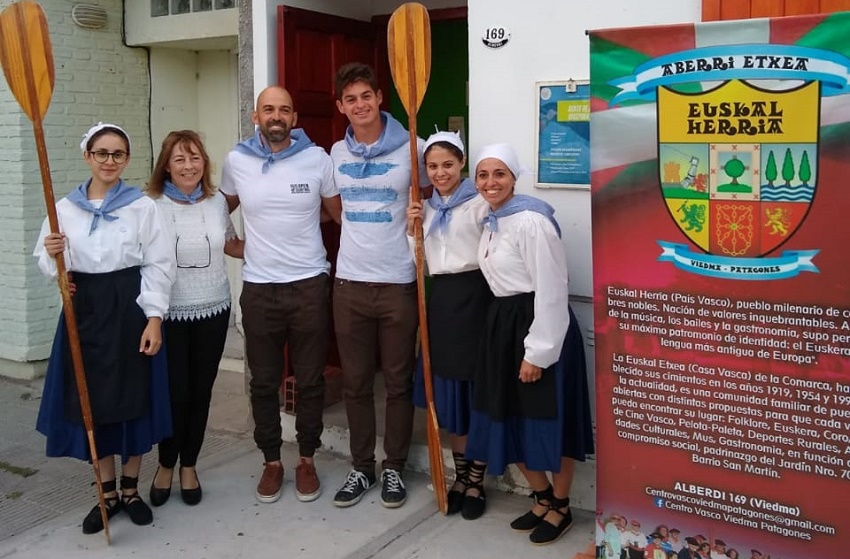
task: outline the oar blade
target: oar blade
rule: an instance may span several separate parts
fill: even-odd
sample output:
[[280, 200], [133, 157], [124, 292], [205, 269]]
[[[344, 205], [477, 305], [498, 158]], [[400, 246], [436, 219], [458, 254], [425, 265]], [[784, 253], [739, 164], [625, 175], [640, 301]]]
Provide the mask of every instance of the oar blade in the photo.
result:
[[425, 94], [430, 75], [431, 65], [431, 39], [430, 22], [427, 10], [422, 4], [413, 2], [404, 4], [393, 12], [388, 25], [388, 48], [391, 73], [402, 103], [408, 114], [415, 114], [420, 106]]
[[50, 102], [54, 84], [54, 64], [46, 17], [41, 7], [36, 2], [22, 1], [11, 5], [0, 13], [0, 64], [10, 89], [26, 115], [33, 121], [44, 117]]

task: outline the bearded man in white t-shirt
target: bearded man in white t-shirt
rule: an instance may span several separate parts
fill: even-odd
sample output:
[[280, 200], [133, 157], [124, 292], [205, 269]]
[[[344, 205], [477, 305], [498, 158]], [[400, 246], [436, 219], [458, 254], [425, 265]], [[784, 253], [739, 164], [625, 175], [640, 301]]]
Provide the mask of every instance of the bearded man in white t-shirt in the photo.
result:
[[[343, 372], [343, 391], [349, 426], [352, 469], [334, 499], [335, 506], [347, 507], [358, 503], [365, 492], [376, 484], [376, 427], [373, 385], [378, 366], [382, 372], [387, 391], [381, 501], [385, 507], [394, 508], [403, 505], [407, 497], [402, 475], [410, 446], [414, 411], [412, 397], [415, 340], [418, 318], [414, 264], [406, 238], [406, 216], [411, 180], [411, 168], [408, 132], [396, 119], [379, 109], [382, 98], [373, 70], [363, 63], [352, 63], [339, 68], [335, 78], [336, 106], [349, 120], [345, 138], [335, 143], [331, 150], [335, 180], [342, 198], [343, 218], [333, 295], [334, 326]], [[428, 182], [421, 163], [422, 186]], [[418, 146], [421, 160], [422, 140]]]
[[258, 128], [254, 136], [240, 143], [227, 155], [223, 166], [221, 188], [232, 211], [241, 204], [245, 235], [245, 245], [241, 302], [248, 366], [251, 372], [250, 397], [255, 428], [254, 439], [264, 456], [264, 469], [256, 491], [257, 500], [266, 503], [275, 502], [280, 497], [284, 471], [280, 451], [282, 441], [279, 394], [284, 368], [284, 349], [286, 345], [297, 387], [296, 427], [300, 458], [296, 471], [296, 496], [301, 502], [317, 499], [322, 489], [312, 460], [323, 430], [324, 371], [330, 337], [329, 274], [330, 267], [320, 233], [320, 213], [322, 209], [339, 223], [341, 209], [340, 198], [334, 183], [332, 163], [325, 151], [311, 142], [302, 129], [294, 129], [297, 117], [290, 94], [280, 86], [271, 86], [260, 92], [252, 120]]

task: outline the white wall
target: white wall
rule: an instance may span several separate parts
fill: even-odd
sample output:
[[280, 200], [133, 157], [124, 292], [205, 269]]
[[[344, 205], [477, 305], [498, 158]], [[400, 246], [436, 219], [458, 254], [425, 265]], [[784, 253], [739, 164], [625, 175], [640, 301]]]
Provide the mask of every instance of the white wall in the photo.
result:
[[150, 48], [151, 64], [151, 137], [154, 148], [154, 159], [158, 155], [162, 140], [171, 130], [188, 129], [197, 130], [199, 117], [198, 90], [199, 75], [198, 62], [199, 54], [194, 51], [169, 48]]
[[[643, 0], [549, 0], [536, 2], [536, 9], [518, 10], [517, 0], [468, 0], [469, 40], [470, 152], [474, 155], [482, 145], [497, 142], [510, 142], [528, 167], [535, 161], [534, 150], [536, 110], [535, 81], [589, 78], [589, 41], [584, 31], [589, 29], [698, 21], [700, 17], [700, 0]], [[588, 297], [592, 295], [590, 196], [589, 191], [544, 190], [531, 187], [533, 180], [531, 176], [520, 179], [517, 190], [542, 198], [555, 206], [568, 250], [571, 294]], [[480, 41], [485, 29], [492, 26], [507, 26], [511, 32], [511, 42], [499, 49], [489, 49]], [[586, 318], [583, 322], [588, 325], [593, 324]]]
[[[127, 25], [126, 32], [127, 45], [144, 45], [190, 39], [207, 39], [236, 36], [238, 27], [238, 8], [155, 17], [151, 17], [150, 0], [124, 0]], [[116, 15], [121, 12], [116, 10]]]

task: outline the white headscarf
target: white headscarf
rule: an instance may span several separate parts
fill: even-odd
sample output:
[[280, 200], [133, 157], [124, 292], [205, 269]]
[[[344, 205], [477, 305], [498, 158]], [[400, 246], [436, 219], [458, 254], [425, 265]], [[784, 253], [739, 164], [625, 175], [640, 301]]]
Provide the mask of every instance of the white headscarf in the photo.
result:
[[485, 159], [492, 158], [497, 159], [503, 162], [513, 174], [516, 178], [531, 171], [521, 163], [515, 151], [511, 145], [506, 143], [499, 143], [485, 146], [479, 151], [473, 168], [477, 170], [478, 165]]
[[87, 145], [92, 136], [98, 132], [106, 128], [112, 128], [121, 131], [124, 135], [128, 144], [128, 153], [130, 150], [130, 137], [124, 129], [114, 124], [100, 122], [90, 128], [83, 136], [80, 145], [81, 151], [83, 152], [87, 151]]
[[459, 134], [455, 132], [447, 131], [437, 131], [427, 139], [424, 145], [423, 153], [427, 151], [430, 146], [438, 142], [446, 142], [458, 148], [462, 154], [465, 154], [465, 149]]

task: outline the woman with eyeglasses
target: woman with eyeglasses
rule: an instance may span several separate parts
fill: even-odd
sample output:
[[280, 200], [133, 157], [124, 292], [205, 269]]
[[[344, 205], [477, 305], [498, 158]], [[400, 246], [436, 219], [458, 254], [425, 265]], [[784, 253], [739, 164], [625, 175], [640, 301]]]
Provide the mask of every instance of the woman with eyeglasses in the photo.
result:
[[[91, 406], [95, 440], [108, 518], [125, 509], [134, 524], [145, 525], [153, 521], [152, 511], [142, 500], [137, 489], [142, 455], [171, 433], [167, 370], [163, 353], [161, 326], [168, 309], [175, 264], [172, 245], [167, 240], [156, 205], [137, 188], [126, 185], [120, 177], [130, 160], [130, 140], [126, 132], [116, 125], [99, 123], [86, 132], [80, 146], [92, 176], [55, 204], [61, 233], [51, 233], [46, 219], [34, 252], [40, 269], [48, 276], [57, 276], [56, 256], [62, 252], [67, 269], [72, 274], [75, 287], [73, 302]], [[64, 321], [60, 316], [46, 376], [36, 428], [47, 437], [47, 456], [66, 456], [91, 461], [86, 432], [84, 428]], [[100, 508], [96, 505], [83, 520], [82, 531], [88, 535], [103, 530]], [[116, 485], [115, 455], [122, 457], [121, 495], [119, 499]]]
[[169, 132], [163, 143], [146, 191], [154, 199], [163, 218], [177, 266], [176, 279], [172, 288], [169, 314], [165, 322], [165, 330], [174, 434], [159, 444], [159, 466], [150, 487], [150, 501], [156, 507], [169, 500], [174, 470], [179, 458], [179, 477], [182, 501], [191, 506], [201, 502], [202, 492], [195, 465], [203, 443], [213, 389], [225, 343], [230, 314], [231, 297], [224, 255], [242, 258], [243, 242], [237, 238], [224, 197], [213, 187], [210, 176], [210, 160], [199, 134], [189, 130]]

